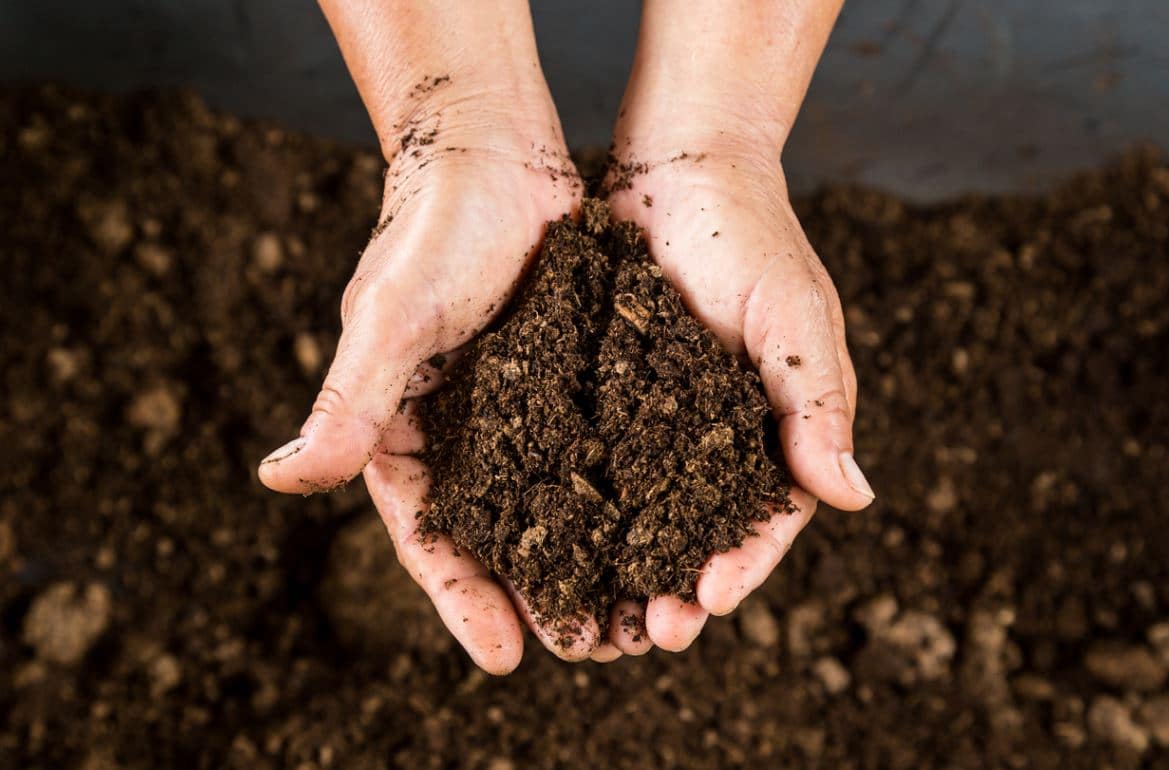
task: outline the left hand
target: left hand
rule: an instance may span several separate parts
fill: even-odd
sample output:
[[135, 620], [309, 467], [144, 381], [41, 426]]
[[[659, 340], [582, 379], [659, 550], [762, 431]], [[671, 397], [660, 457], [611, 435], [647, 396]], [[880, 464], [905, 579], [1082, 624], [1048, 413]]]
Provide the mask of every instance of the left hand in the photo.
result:
[[626, 654], [642, 654], [653, 645], [675, 651], [685, 649], [700, 632], [709, 614], [726, 615], [767, 578], [813, 515], [818, 498], [841, 510], [859, 510], [871, 503], [875, 496], [853, 457], [852, 427], [856, 409], [857, 381], [846, 345], [843, 311], [831, 279], [806, 238], [790, 204], [778, 155], [765, 146], [723, 137], [704, 146], [664, 147], [662, 153], [627, 154], [624, 158], [647, 162], [647, 169], [628, 180], [633, 185], [609, 196], [615, 219], [630, 219], [645, 229], [649, 251], [691, 311], [734, 354], [747, 357], [758, 370], [778, 424], [783, 453], [796, 485], [790, 493], [797, 513], [776, 513], [736, 550], [712, 556], [697, 581], [697, 604], [687, 604], [672, 596], [653, 598], [644, 608], [633, 605], [633, 612], [644, 612], [648, 639], [633, 643], [626, 634], [611, 634], [611, 641]]

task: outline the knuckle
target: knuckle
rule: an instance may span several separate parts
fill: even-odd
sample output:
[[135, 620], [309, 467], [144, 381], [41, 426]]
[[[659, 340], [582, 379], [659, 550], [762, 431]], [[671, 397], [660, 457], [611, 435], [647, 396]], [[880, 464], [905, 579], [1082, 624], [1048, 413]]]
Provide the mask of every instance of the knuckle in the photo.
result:
[[351, 399], [336, 385], [326, 382], [317, 396], [312, 408], [313, 413], [325, 414], [335, 417], [341, 416], [347, 413]]
[[829, 316], [829, 299], [822, 280], [814, 275], [803, 289], [801, 298], [805, 312], [812, 316]]
[[370, 277], [358, 271], [350, 280], [343, 291], [341, 302], [341, 316], [342, 326], [346, 328], [353, 319], [363, 299], [367, 295], [370, 284]]
[[817, 397], [809, 399], [804, 405], [803, 409], [804, 413], [841, 420], [846, 426], [851, 425], [851, 410], [849, 406], [849, 401], [842, 386], [837, 386], [826, 391]]
[[762, 562], [766, 565], [765, 576], [780, 563], [790, 549], [791, 543], [785, 543], [778, 537], [770, 526], [765, 525], [757, 528], [758, 536], [767, 549], [767, 558]]

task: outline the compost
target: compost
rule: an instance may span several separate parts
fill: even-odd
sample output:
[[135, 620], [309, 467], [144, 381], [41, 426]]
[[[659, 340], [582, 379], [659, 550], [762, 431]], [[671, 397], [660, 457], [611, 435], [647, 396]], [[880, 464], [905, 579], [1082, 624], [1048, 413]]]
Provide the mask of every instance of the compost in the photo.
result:
[[428, 461], [434, 480], [430, 508], [422, 517], [423, 531], [450, 533], [458, 546], [468, 548], [496, 573], [511, 580], [536, 614], [550, 624], [574, 622], [582, 610], [607, 625], [609, 607], [619, 598], [646, 599], [667, 593], [694, 601], [696, 576], [711, 553], [735, 548], [751, 531], [751, 523], [788, 512], [786, 472], [768, 455], [777, 456], [774, 425], [758, 376], [735, 359], [685, 309], [680, 298], [649, 258], [636, 225], [612, 223], [607, 204], [586, 198], [579, 226], [567, 217], [551, 226], [537, 262], [499, 326], [481, 335], [461, 359], [427, 411]]

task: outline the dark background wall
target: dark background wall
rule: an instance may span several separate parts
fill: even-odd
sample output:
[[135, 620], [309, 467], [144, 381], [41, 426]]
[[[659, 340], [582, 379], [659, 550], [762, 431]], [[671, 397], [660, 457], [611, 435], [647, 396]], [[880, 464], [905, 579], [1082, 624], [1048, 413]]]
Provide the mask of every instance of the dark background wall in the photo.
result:
[[[885, 187], [921, 200], [973, 190], [1035, 190], [1073, 170], [1085, 168], [1143, 139], [1169, 147], [1169, 1], [1160, 0], [855, 0], [845, 8], [784, 158], [793, 185], [802, 189], [827, 181], [856, 181]], [[317, 5], [307, 0], [110, 0], [91, 2], [0, 0], [0, 81], [57, 80], [116, 90], [158, 85], [193, 85], [214, 105], [244, 114], [273, 118], [302, 129], [361, 142], [372, 142], [372, 132]], [[630, 0], [532, 0], [542, 59], [572, 145], [606, 144], [635, 43], [638, 5]]]

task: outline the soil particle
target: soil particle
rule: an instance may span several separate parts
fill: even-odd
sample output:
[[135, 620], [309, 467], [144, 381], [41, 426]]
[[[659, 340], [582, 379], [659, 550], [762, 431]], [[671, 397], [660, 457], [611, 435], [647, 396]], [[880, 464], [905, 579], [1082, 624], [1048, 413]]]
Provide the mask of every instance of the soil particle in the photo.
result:
[[1088, 730], [1096, 739], [1128, 749], [1138, 754], [1142, 754], [1148, 750], [1150, 742], [1149, 732], [1134, 720], [1131, 709], [1123, 702], [1111, 696], [1099, 696], [1093, 700], [1087, 715]]
[[1162, 622], [1151, 626], [1147, 631], [1146, 636], [1149, 644], [1164, 665], [1169, 667], [1169, 622]]
[[79, 663], [109, 625], [113, 601], [109, 589], [102, 584], [92, 583], [83, 586], [73, 583], [58, 583], [48, 588], [35, 599], [24, 620], [23, 640], [34, 648], [39, 658], [49, 662], [70, 665]]
[[743, 601], [738, 610], [738, 617], [740, 628], [744, 638], [756, 646], [764, 648], [776, 646], [780, 638], [780, 625], [764, 599], [752, 596]]
[[829, 695], [838, 695], [847, 690], [851, 683], [851, 675], [841, 662], [834, 657], [826, 656], [816, 660], [812, 667], [812, 671]]
[[629, 634], [633, 642], [641, 642], [646, 633], [645, 620], [643, 615], [623, 612], [620, 621], [621, 625]]
[[922, 682], [947, 678], [950, 674], [950, 665], [957, 648], [955, 638], [937, 617], [921, 611], [907, 610], [894, 615], [889, 611], [897, 608], [884, 600], [873, 603], [866, 615], [866, 629], [870, 636], [869, 644], [862, 650], [856, 667], [867, 676], [882, 680], [894, 681], [904, 686], [910, 686]]
[[127, 203], [122, 199], [104, 200], [84, 196], [79, 202], [77, 208], [78, 217], [86, 228], [91, 239], [108, 256], [116, 255], [131, 244], [135, 234], [134, 227], [130, 219]]
[[163, 654], [153, 660], [149, 665], [150, 688], [152, 697], [160, 697], [171, 691], [182, 682], [182, 670], [178, 661], [173, 655]]
[[988, 718], [997, 731], [1017, 730], [1022, 724], [1022, 714], [1014, 705], [1013, 694], [1008, 678], [1009, 674], [1021, 664], [1021, 655], [1016, 645], [1010, 641], [1009, 630], [1014, 621], [1014, 612], [1008, 608], [978, 607], [971, 612], [967, 624], [960, 673], [964, 687], [971, 697], [982, 704]]
[[173, 253], [165, 247], [155, 242], [144, 241], [137, 244], [134, 248], [134, 256], [137, 263], [154, 276], [161, 278], [169, 272], [174, 261]]
[[787, 645], [789, 653], [794, 657], [811, 657], [819, 648], [818, 642], [827, 623], [827, 610], [820, 601], [811, 600], [793, 608], [788, 614], [787, 623]]
[[930, 510], [939, 514], [944, 514], [953, 510], [958, 504], [957, 491], [953, 482], [947, 475], [939, 478], [936, 484], [929, 492], [926, 498], [926, 503]]
[[315, 336], [306, 332], [301, 332], [294, 338], [294, 355], [305, 375], [311, 377], [319, 376], [323, 361], [323, 354]]
[[261, 272], [271, 274], [279, 270], [284, 260], [284, 249], [278, 236], [270, 231], [260, 234], [252, 243], [252, 261]]
[[498, 326], [471, 345], [427, 407], [426, 418], [432, 443], [426, 457], [433, 471], [431, 507], [421, 520], [424, 533], [447, 532], [497, 573], [511, 579], [539, 616], [554, 623], [583, 610], [604, 620], [613, 601], [673, 594], [692, 601], [697, 572], [710, 554], [736, 547], [751, 531], [751, 523], [788, 508], [786, 470], [773, 459], [775, 443], [758, 375], [743, 367], [685, 311], [678, 296], [648, 257], [639, 232], [631, 223], [612, 224], [606, 205], [587, 199], [580, 226], [567, 219], [551, 225], [541, 256]]
[[159, 384], [139, 394], [130, 405], [127, 412], [127, 421], [136, 427], [153, 430], [168, 434], [174, 433], [178, 428], [182, 414], [182, 409], [174, 388], [165, 384]]
[[1160, 690], [1169, 676], [1169, 669], [1145, 646], [1106, 641], [1094, 643], [1088, 650], [1084, 659], [1085, 667], [1091, 675], [1106, 685], [1119, 689], [1146, 692]]
[[62, 385], [72, 380], [79, 372], [82, 366], [81, 355], [69, 348], [52, 348], [47, 354], [47, 362], [52, 380], [58, 385]]
[[1151, 698], [1142, 705], [1139, 711], [1140, 722], [1148, 729], [1150, 735], [1155, 743], [1162, 748], [1169, 748], [1169, 695], [1160, 695]]

